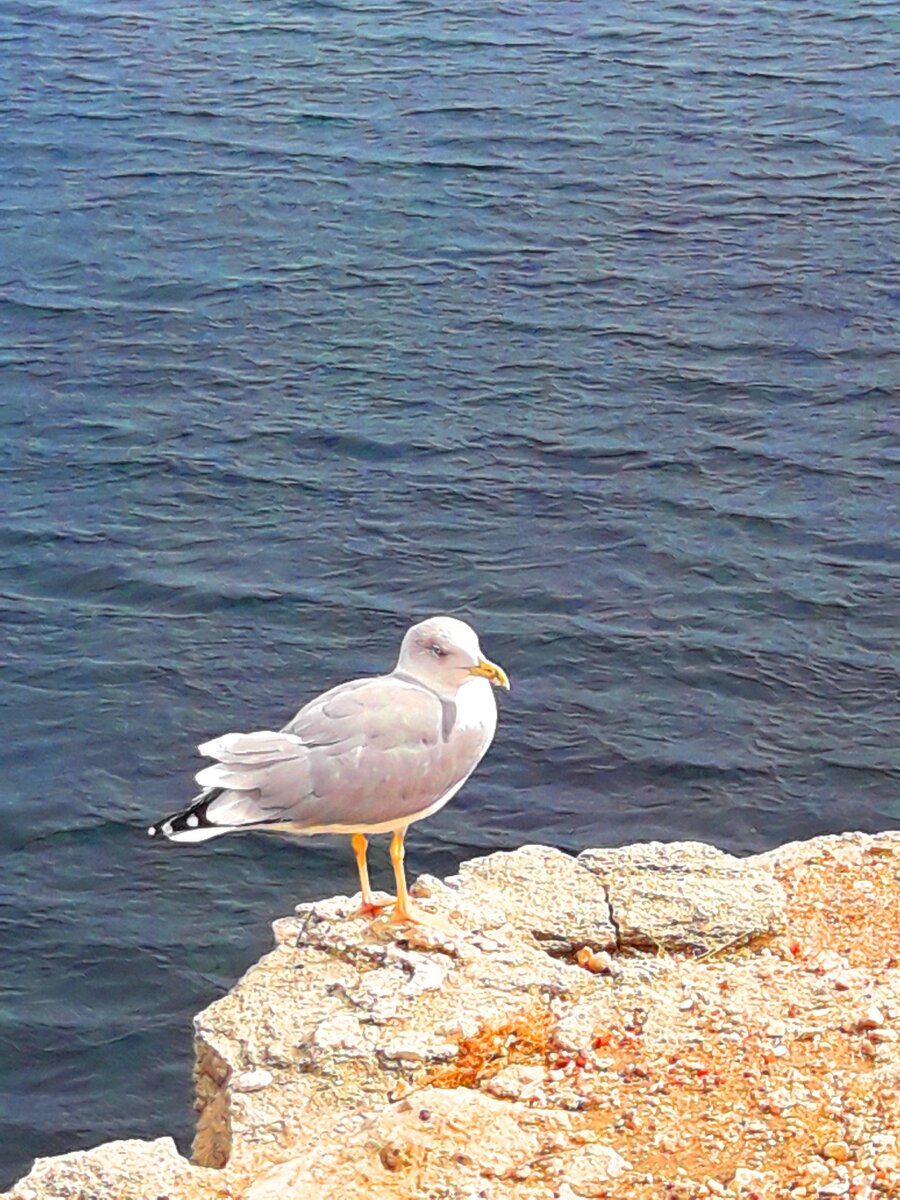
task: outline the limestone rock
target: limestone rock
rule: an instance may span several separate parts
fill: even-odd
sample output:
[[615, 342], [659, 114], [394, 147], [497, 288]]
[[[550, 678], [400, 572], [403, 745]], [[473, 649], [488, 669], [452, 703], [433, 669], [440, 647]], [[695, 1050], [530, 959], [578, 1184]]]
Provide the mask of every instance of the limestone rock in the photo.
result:
[[203, 1188], [205, 1172], [192, 1166], [179, 1155], [172, 1139], [165, 1137], [153, 1141], [124, 1140], [107, 1143], [92, 1150], [36, 1160], [31, 1172], [16, 1184], [7, 1196], [7, 1200], [94, 1200], [123, 1197], [145, 1200], [171, 1200], [177, 1191], [193, 1186]]
[[273, 1080], [271, 1072], [261, 1068], [241, 1073], [232, 1079], [231, 1086], [233, 1090], [247, 1092], [259, 1091], [269, 1086]]
[[630, 1169], [631, 1165], [609, 1146], [597, 1144], [582, 1146], [567, 1157], [565, 1168], [565, 1180], [577, 1196], [592, 1197], [605, 1194], [604, 1185], [617, 1178]]
[[311, 1039], [312, 1044], [320, 1053], [318, 1057], [353, 1055], [371, 1050], [371, 1040], [366, 1038], [359, 1018], [354, 1013], [342, 1012], [326, 1018], [320, 1023]]
[[[852, 835], [743, 861], [697, 844], [586, 851], [580, 860], [543, 846], [477, 859], [445, 883], [429, 878], [414, 885], [423, 902], [456, 927], [445, 934], [355, 917], [355, 902], [343, 896], [304, 906], [276, 923], [275, 948], [195, 1019], [198, 1120], [193, 1166], [179, 1158], [171, 1141], [112, 1143], [97, 1150], [39, 1162], [6, 1200], [351, 1200], [590, 1200], [654, 1200], [664, 1193], [683, 1198], [702, 1186], [716, 1196], [781, 1195], [786, 1163], [804, 1163], [806, 1199], [872, 1174], [880, 1156], [886, 1194], [900, 1194], [895, 1135], [900, 1119], [900, 838]], [[722, 1161], [722, 1146], [743, 1147], [740, 1161]], [[695, 1184], [678, 1164], [686, 1161], [707, 1184]]]
[[621, 947], [712, 950], [780, 928], [785, 901], [784, 890], [765, 866], [733, 857], [707, 844], [692, 842], [666, 844], [652, 841], [615, 850], [593, 849], [582, 852], [577, 861], [603, 881]]
[[[357, 1130], [352, 1145], [327, 1145], [262, 1173], [247, 1194], [246, 1200], [356, 1200], [364, 1196], [387, 1200], [419, 1200], [424, 1196], [512, 1198], [523, 1200], [536, 1194], [528, 1183], [530, 1163], [546, 1158], [549, 1143], [566, 1131], [565, 1116], [552, 1110], [524, 1108], [468, 1089], [448, 1090], [426, 1088], [408, 1099], [385, 1108]], [[628, 1169], [626, 1164], [610, 1148], [583, 1146], [576, 1151], [575, 1175], [587, 1189]], [[572, 1155], [556, 1153], [555, 1160], [549, 1146], [552, 1174], [569, 1176]], [[595, 1196], [595, 1190], [581, 1190], [578, 1196]]]
[[400, 1033], [394, 1034], [379, 1046], [379, 1055], [384, 1062], [422, 1064], [426, 1063], [451, 1060], [456, 1054], [458, 1047], [456, 1043], [421, 1030], [407, 1029]]
[[518, 933], [534, 940], [535, 944], [553, 954], [573, 954], [584, 946], [597, 951], [615, 948], [616, 937], [603, 887], [598, 885], [597, 876], [571, 856], [551, 847], [528, 845], [511, 852], [500, 852], [463, 863], [458, 876], [460, 891], [471, 907], [481, 907], [485, 916], [505, 921]]
[[823, 835], [804, 841], [787, 843], [742, 861], [769, 869], [794, 867], [815, 861], [830, 860], [849, 865], [859, 864], [866, 857], [900, 857], [900, 829], [871, 835], [855, 832]]
[[756, 1194], [760, 1193], [765, 1194], [770, 1182], [769, 1176], [764, 1172], [740, 1166], [735, 1169], [732, 1181], [732, 1190], [741, 1195], [752, 1193]]
[[512, 1065], [502, 1069], [489, 1079], [484, 1089], [494, 1096], [504, 1099], [526, 1101], [540, 1094], [547, 1080], [547, 1070], [544, 1066]]

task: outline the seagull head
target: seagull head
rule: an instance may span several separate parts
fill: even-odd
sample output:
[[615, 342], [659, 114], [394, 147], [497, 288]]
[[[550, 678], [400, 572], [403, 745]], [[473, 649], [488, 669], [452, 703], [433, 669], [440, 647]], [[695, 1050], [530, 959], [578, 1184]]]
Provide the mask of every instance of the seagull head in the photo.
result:
[[495, 686], [509, 689], [509, 681], [503, 669], [483, 656], [477, 634], [467, 623], [451, 616], [435, 616], [412, 626], [404, 636], [396, 670], [411, 676], [444, 695], [453, 693], [474, 677], [486, 678]]

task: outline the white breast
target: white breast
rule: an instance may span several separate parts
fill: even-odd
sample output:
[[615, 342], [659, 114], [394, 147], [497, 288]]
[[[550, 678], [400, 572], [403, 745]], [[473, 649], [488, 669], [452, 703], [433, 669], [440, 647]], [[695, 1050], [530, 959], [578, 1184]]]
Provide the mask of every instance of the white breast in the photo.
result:
[[456, 693], [456, 720], [453, 727], [460, 729], [477, 728], [483, 730], [484, 739], [482, 754], [490, 744], [496, 731], [497, 717], [497, 708], [492, 685], [486, 678], [472, 677]]

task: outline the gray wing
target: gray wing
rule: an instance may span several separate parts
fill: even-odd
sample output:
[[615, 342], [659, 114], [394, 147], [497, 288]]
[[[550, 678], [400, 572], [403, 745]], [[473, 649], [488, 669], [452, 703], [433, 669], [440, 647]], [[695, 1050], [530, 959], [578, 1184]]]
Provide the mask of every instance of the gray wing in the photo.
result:
[[299, 831], [366, 828], [411, 817], [434, 804], [468, 777], [488, 747], [489, 731], [473, 728], [449, 730], [441, 700], [425, 687], [388, 675], [342, 685], [310, 702], [282, 731], [227, 735], [201, 746], [201, 753], [219, 760], [195, 777], [204, 788], [225, 789], [206, 806], [206, 819], [214, 825], [291, 825]]

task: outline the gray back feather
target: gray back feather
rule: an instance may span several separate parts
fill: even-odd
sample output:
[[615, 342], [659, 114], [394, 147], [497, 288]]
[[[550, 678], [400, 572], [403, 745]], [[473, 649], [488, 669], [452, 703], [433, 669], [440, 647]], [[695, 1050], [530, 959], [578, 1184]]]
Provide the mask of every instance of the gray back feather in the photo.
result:
[[404, 820], [430, 807], [465, 780], [487, 750], [494, 728], [460, 727], [456, 722], [456, 706], [414, 681], [389, 675], [342, 684], [307, 704], [282, 731], [226, 735], [202, 746], [201, 752], [218, 760], [196, 775], [202, 787], [226, 789], [207, 808], [207, 818], [214, 823], [231, 825], [256, 824], [290, 825], [298, 831], [328, 828], [351, 829]]

